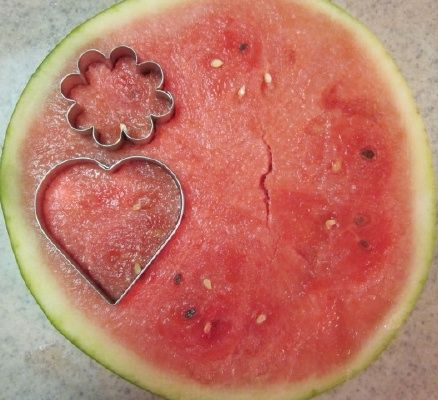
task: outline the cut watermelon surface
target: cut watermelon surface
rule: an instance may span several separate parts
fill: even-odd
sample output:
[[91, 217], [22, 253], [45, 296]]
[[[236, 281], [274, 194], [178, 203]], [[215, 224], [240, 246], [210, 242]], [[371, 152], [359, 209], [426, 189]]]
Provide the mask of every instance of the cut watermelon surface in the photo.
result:
[[[330, 387], [365, 367], [386, 345], [411, 308], [424, 281], [432, 253], [434, 217], [433, 181], [430, 157], [423, 126], [404, 82], [376, 38], [336, 7], [324, 1], [166, 1], [158, 3], [128, 0], [99, 15], [73, 32], [50, 54], [26, 88], [9, 126], [1, 165], [2, 204], [17, 259], [26, 283], [51, 321], [67, 338], [104, 365], [134, 383], [171, 398], [242, 399], [293, 399], [311, 396]], [[134, 154], [163, 160], [180, 178], [186, 199], [184, 220], [172, 240], [117, 307], [106, 303], [47, 240], [35, 223], [34, 196], [38, 184], [53, 165], [73, 157], [90, 157], [109, 165]], [[60, 242], [93, 271], [109, 271], [105, 278], [112, 286], [113, 265], [134, 272], [155, 235], [157, 239], [173, 218], [172, 191], [164, 176], [155, 180], [126, 171], [115, 177], [84, 165], [65, 172], [50, 186], [45, 202], [45, 220]], [[142, 61], [152, 59], [160, 63], [165, 72], [165, 86], [176, 98], [175, 117], [160, 128], [150, 145], [126, 145], [114, 153], [98, 148], [90, 138], [70, 131], [65, 116], [68, 104], [58, 91], [58, 82], [73, 70], [80, 53], [94, 47], [107, 54], [120, 43], [134, 48]], [[76, 89], [75, 99], [86, 107], [80, 123], [93, 123], [115, 133], [121, 123], [142, 129], [142, 103], [150, 101], [150, 89], [126, 63], [110, 72], [98, 66], [89, 71], [90, 85]], [[152, 225], [148, 205], [158, 208]]]

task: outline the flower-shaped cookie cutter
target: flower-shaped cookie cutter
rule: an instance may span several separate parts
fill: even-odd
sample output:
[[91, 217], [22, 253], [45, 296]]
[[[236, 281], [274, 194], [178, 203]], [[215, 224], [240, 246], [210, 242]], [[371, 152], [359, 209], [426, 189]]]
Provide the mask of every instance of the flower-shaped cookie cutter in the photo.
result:
[[[171, 119], [174, 113], [175, 102], [173, 96], [170, 92], [163, 90], [164, 84], [164, 73], [162, 67], [157, 62], [149, 61], [139, 63], [137, 53], [130, 47], [123, 45], [115, 48], [111, 51], [108, 58], [101, 52], [95, 49], [90, 49], [80, 55], [77, 65], [78, 72], [67, 75], [62, 80], [60, 86], [60, 90], [63, 97], [67, 100], [72, 103], [66, 114], [66, 118], [69, 126], [75, 132], [86, 135], [91, 135], [94, 141], [97, 145], [106, 149], [114, 150], [120, 147], [123, 143], [125, 139], [135, 144], [148, 143], [154, 138], [156, 128], [155, 124], [165, 122]], [[79, 127], [76, 122], [78, 117], [83, 111], [83, 107], [70, 97], [72, 89], [79, 85], [87, 85], [88, 83], [85, 73], [92, 64], [97, 63], [105, 64], [109, 69], [113, 69], [117, 61], [122, 58], [130, 58], [134, 60], [138, 74], [147, 75], [153, 73], [157, 74], [160, 78], [155, 90], [155, 94], [166, 101], [169, 105], [168, 110], [162, 114], [151, 113], [148, 115], [150, 129], [139, 137], [132, 137], [129, 133], [128, 129], [124, 124], [120, 124], [120, 133], [118, 139], [112, 143], [103, 143], [100, 139], [100, 134], [95, 126]]]

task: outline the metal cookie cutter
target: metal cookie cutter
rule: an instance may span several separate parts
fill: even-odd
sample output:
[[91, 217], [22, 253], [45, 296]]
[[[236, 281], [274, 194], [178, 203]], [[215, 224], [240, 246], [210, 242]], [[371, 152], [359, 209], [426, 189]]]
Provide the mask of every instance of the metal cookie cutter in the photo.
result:
[[[122, 159], [111, 165], [110, 166], [90, 158], [74, 158], [66, 160], [57, 164], [48, 171], [38, 186], [36, 191], [35, 200], [35, 214], [38, 225], [45, 236], [62, 255], [88, 282], [108, 303], [116, 305], [122, 299], [135, 283], [154, 261], [167, 244], [172, 238], [181, 224], [184, 212], [184, 195], [181, 183], [173, 171], [165, 164], [157, 160], [143, 156], [133, 156]], [[132, 280], [126, 284], [119, 295], [113, 295], [95, 280], [90, 275], [74, 258], [52, 235], [45, 221], [43, 208], [46, 190], [59, 173], [72, 166], [78, 164], [90, 164], [110, 173], [116, 172], [122, 165], [134, 161], [141, 161], [147, 163], [156, 165], [167, 173], [172, 179], [177, 187], [179, 198], [179, 212], [176, 220], [172, 228], [164, 235], [163, 239], [155, 251], [150, 255], [146, 262], [141, 268], [140, 273], [136, 274]]]
[[[122, 45], [113, 49], [108, 58], [98, 50], [92, 49], [85, 52], [81, 55], [78, 61], [78, 73], [69, 74], [62, 79], [60, 86], [61, 93], [65, 99], [72, 103], [66, 114], [67, 121], [71, 129], [76, 132], [82, 134], [91, 134], [95, 143], [104, 148], [113, 150], [120, 147], [125, 139], [135, 144], [140, 143], [149, 143], [154, 137], [156, 123], [168, 121], [173, 116], [175, 103], [172, 95], [170, 92], [163, 90], [164, 82], [164, 74], [163, 70], [159, 64], [153, 61], [148, 61], [139, 63], [136, 52], [130, 47]], [[132, 137], [129, 133], [128, 128], [122, 124], [120, 126], [120, 134], [117, 140], [113, 143], [103, 143], [100, 139], [100, 132], [93, 126], [82, 128], [76, 124], [77, 118], [83, 111], [83, 107], [70, 97], [71, 91], [75, 86], [88, 84], [85, 74], [90, 65], [96, 63], [102, 63], [112, 70], [118, 60], [125, 57], [133, 59], [135, 63], [138, 73], [144, 75], [155, 73], [159, 75], [160, 79], [155, 91], [156, 95], [164, 99], [169, 103], [169, 110], [163, 114], [149, 114], [150, 129], [139, 137]]]

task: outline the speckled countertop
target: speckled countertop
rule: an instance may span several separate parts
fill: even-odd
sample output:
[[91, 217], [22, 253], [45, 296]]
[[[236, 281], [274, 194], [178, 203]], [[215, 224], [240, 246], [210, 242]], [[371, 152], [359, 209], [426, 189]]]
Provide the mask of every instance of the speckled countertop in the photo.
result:
[[[78, 399], [97, 400], [151, 400], [156, 398], [119, 378], [103, 368], [66, 341], [49, 323], [27, 290], [19, 274], [10, 247], [3, 221], [1, 218], [0, 234], [0, 400]], [[317, 399], [323, 400], [433, 400], [438, 398], [438, 260], [435, 258], [428, 283], [414, 311], [396, 339], [377, 361], [359, 376]], [[435, 166], [438, 167], [438, 4], [436, 0], [338, 0], [348, 11], [361, 20], [378, 35], [392, 54], [407, 80], [415, 96], [429, 132], [433, 148]], [[22, 89], [32, 73], [51, 48], [76, 25], [114, 2], [110, 0], [78, 0], [74, 2], [47, 0], [0, 0], [0, 20], [2, 28], [0, 43], [3, 52], [0, 61], [0, 132], [2, 141], [7, 122]]]

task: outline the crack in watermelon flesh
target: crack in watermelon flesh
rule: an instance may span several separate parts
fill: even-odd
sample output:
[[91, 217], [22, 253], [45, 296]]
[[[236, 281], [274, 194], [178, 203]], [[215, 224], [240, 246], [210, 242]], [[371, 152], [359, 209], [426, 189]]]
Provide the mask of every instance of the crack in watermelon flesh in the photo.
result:
[[[95, 148], [90, 139], [71, 133], [63, 116], [67, 105], [54, 90], [26, 138], [23, 154], [25, 176], [24, 187], [35, 187], [49, 165], [70, 157], [88, 155], [108, 164], [127, 155], [142, 154], [162, 160], [173, 169], [182, 182], [186, 198], [186, 213], [179, 231], [151, 267], [116, 308], [108, 305], [74, 273], [58, 254], [48, 253], [47, 261], [73, 305], [116, 340], [150, 363], [199, 382], [229, 387], [278, 382], [295, 382], [324, 374], [344, 365], [358, 354], [397, 301], [411, 269], [411, 199], [406, 138], [399, 114], [374, 62], [348, 32], [334, 20], [299, 3], [272, 0], [246, 1], [210, 1], [178, 7], [160, 15], [137, 17], [127, 27], [112, 29], [110, 34], [87, 45], [106, 52], [121, 43], [134, 47], [142, 60], [152, 58], [164, 67], [167, 87], [176, 97], [176, 111], [173, 120], [159, 127], [155, 140], [147, 146], [125, 146], [116, 153]], [[99, 236], [99, 223], [91, 224], [93, 218], [86, 209], [76, 217], [88, 226], [89, 235]], [[110, 113], [101, 114], [88, 103], [88, 113], [99, 116], [103, 124], [117, 124]], [[112, 241], [99, 241], [93, 250], [100, 255], [112, 251]], [[374, 157], [362, 157], [363, 149], [372, 149]], [[210, 66], [213, 59], [224, 61], [220, 68]], [[95, 84], [105, 79], [95, 70]], [[66, 66], [66, 74], [76, 62], [73, 58]], [[30, 210], [33, 192], [26, 191]], [[136, 180], [125, 182], [128, 188], [136, 186]], [[245, 84], [245, 94], [239, 97], [238, 90]], [[74, 240], [65, 229], [66, 240]], [[113, 220], [123, 226], [124, 218]], [[273, 80], [263, 78], [268, 72]], [[110, 98], [116, 105], [120, 98]]]

